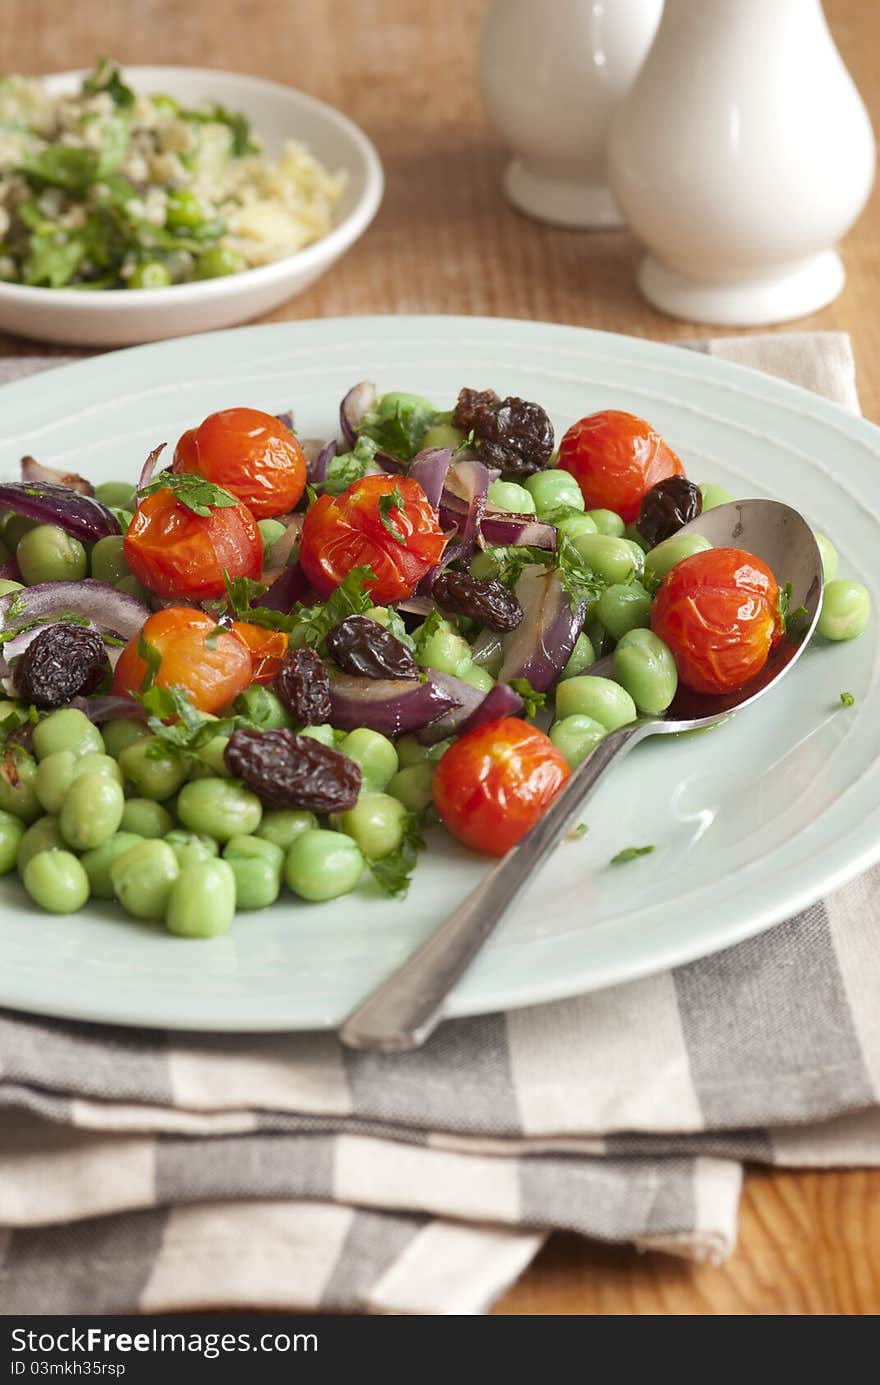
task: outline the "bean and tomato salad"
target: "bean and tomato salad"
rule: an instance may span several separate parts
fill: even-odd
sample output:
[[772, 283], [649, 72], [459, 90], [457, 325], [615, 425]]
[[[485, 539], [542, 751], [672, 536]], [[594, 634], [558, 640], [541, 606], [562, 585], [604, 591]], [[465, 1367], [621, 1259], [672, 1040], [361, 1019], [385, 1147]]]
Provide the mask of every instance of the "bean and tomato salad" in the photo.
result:
[[[680, 688], [722, 695], [755, 679], [779, 640], [795, 636], [798, 614], [759, 557], [681, 530], [692, 518], [732, 499], [719, 485], [693, 483], [673, 448], [647, 421], [608, 409], [580, 418], [558, 440], [540, 404], [466, 387], [448, 412], [417, 395], [378, 392], [365, 382], [342, 400], [338, 438], [300, 440], [290, 417], [244, 407], [223, 409], [184, 431], [169, 455], [156, 448], [137, 480], [98, 484], [24, 458], [21, 483], [0, 484], [0, 738], [0, 873], [17, 872], [30, 898], [47, 911], [72, 914], [90, 898], [118, 902], [130, 916], [192, 939], [225, 933], [237, 912], [270, 907], [285, 888], [304, 901], [330, 900], [365, 884], [403, 897], [428, 827], [440, 824], [473, 851], [499, 856], [520, 841], [603, 737], [641, 716], [663, 716]], [[859, 636], [870, 618], [869, 593], [856, 581], [836, 578], [837, 553], [817, 534], [827, 581], [818, 632], [834, 642]], [[650, 848], [627, 848], [615, 860], [636, 859]]]

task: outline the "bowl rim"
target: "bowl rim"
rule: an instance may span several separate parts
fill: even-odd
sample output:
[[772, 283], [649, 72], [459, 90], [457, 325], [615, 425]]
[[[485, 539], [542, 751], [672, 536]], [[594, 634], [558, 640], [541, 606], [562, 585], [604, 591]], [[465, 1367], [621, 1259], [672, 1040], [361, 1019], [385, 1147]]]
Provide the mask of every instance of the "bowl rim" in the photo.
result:
[[[293, 99], [336, 126], [347, 136], [360, 158], [366, 181], [361, 197], [341, 221], [317, 241], [270, 263], [216, 278], [146, 289], [90, 292], [80, 289], [22, 285], [0, 280], [0, 301], [36, 304], [55, 303], [59, 308], [72, 309], [91, 315], [135, 310], [139, 306], [154, 308], [222, 296], [251, 286], [255, 289], [277, 282], [293, 270], [306, 272], [340, 256], [369, 226], [380, 206], [385, 188], [384, 168], [377, 149], [365, 132], [349, 117], [330, 104], [299, 89], [274, 80], [219, 68], [206, 68], [172, 64], [121, 65], [122, 72], [135, 78], [137, 73], [169, 73], [178, 78], [186, 74], [207, 75], [232, 84], [262, 88], [280, 98]], [[48, 84], [80, 79], [92, 70], [87, 68], [41, 74], [35, 78]]]

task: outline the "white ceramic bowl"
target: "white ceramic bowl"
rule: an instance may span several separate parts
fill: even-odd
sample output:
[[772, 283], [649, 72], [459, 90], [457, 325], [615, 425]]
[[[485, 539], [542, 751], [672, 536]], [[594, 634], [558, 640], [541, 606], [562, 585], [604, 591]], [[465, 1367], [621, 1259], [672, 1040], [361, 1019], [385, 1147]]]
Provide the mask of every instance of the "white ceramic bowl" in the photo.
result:
[[[166, 93], [190, 106], [213, 101], [247, 115], [270, 155], [279, 153], [285, 138], [299, 138], [331, 172], [343, 169], [348, 177], [332, 231], [321, 240], [275, 262], [234, 275], [158, 289], [83, 292], [78, 290], [28, 287], [0, 282], [0, 329], [26, 337], [85, 346], [125, 346], [236, 325], [270, 310], [302, 291], [327, 270], [363, 233], [379, 208], [384, 186], [382, 166], [373, 144], [352, 121], [328, 105], [291, 88], [261, 79], [215, 70], [170, 66], [125, 68], [124, 76], [135, 91]], [[47, 88], [54, 94], [77, 90], [83, 73], [69, 72], [46, 77]]]

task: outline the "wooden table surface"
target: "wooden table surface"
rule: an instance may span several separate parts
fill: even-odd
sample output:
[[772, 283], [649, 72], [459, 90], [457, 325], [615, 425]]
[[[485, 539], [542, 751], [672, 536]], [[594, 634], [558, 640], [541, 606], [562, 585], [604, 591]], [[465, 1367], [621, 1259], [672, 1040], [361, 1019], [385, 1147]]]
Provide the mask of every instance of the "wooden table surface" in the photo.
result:
[[[128, 63], [187, 63], [245, 71], [295, 85], [341, 108], [366, 128], [384, 159], [388, 185], [384, 204], [371, 230], [327, 278], [267, 320], [381, 312], [454, 312], [558, 321], [667, 340], [704, 335], [708, 329], [664, 318], [639, 300], [632, 281], [639, 250], [629, 233], [552, 230], [514, 214], [501, 199], [498, 183], [505, 155], [482, 115], [474, 82], [474, 48], [485, 0], [186, 0], [0, 0], [0, 71], [43, 72], [90, 65], [97, 54], [109, 53]], [[880, 1172], [772, 1173], [757, 1171], [747, 1176], [739, 1249], [723, 1268], [711, 1268], [557, 1236], [496, 1310], [503, 1314], [678, 1313], [875, 1313], [880, 1311]], [[793, 325], [800, 329], [845, 329], [854, 340], [864, 412], [880, 419], [880, 197], [878, 193], [844, 245], [848, 284], [835, 304]], [[826, 13], [842, 53], [878, 125], [880, 114], [880, 6], [870, 0], [826, 0]], [[34, 346], [0, 335], [0, 354], [34, 351]]]

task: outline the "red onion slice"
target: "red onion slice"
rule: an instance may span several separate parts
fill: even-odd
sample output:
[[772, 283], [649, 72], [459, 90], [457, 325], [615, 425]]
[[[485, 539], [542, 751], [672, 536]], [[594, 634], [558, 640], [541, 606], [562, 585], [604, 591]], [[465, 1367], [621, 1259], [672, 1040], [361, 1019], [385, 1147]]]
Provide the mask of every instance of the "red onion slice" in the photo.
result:
[[71, 705], [82, 711], [94, 724], [99, 725], [109, 720], [126, 719], [145, 721], [149, 715], [141, 703], [126, 695], [110, 694], [98, 694], [90, 697], [77, 697], [71, 700]]
[[366, 414], [375, 404], [377, 396], [375, 385], [368, 382], [359, 382], [348, 391], [341, 401], [339, 415], [341, 432], [349, 450], [355, 447], [357, 432]]
[[434, 744], [458, 733], [462, 726], [478, 709], [486, 694], [453, 675], [429, 670], [430, 678], [458, 704], [437, 720], [416, 732], [416, 738], [423, 744]]
[[[84, 617], [103, 630], [115, 632], [126, 641], [138, 633], [151, 613], [150, 609], [136, 598], [94, 579], [85, 579], [79, 582], [57, 581], [39, 584], [0, 597], [0, 630], [37, 620], [48, 623], [52, 617], [68, 613]], [[14, 605], [14, 615], [9, 615]]]
[[92, 497], [66, 487], [42, 482], [27, 483], [0, 483], [0, 508], [42, 523], [54, 524], [86, 543], [92, 543], [106, 536], [119, 534], [121, 530], [119, 523], [108, 507]]
[[423, 728], [454, 709], [457, 704], [457, 696], [448, 691], [445, 685], [445, 676], [429, 671], [427, 680], [386, 680], [339, 674], [331, 680], [331, 720], [333, 725], [344, 730], [366, 727], [390, 737], [394, 737]]
[[292, 432], [295, 431], [294, 426], [294, 414], [292, 410], [285, 410], [275, 415], [278, 421]]
[[421, 486], [430, 504], [435, 510], [439, 509], [441, 497], [452, 460], [453, 453], [451, 448], [431, 448], [418, 452], [408, 468], [408, 475]]
[[516, 587], [516, 593], [525, 614], [518, 628], [502, 640], [504, 656], [498, 680], [505, 682], [518, 677], [526, 678], [535, 691], [546, 692], [556, 680], [567, 662], [584, 622], [587, 604], [581, 603], [576, 611], [572, 612], [569, 597], [563, 588], [557, 571], [535, 565], [524, 568]]
[[336, 440], [332, 439], [321, 446], [313, 461], [308, 463], [308, 479], [310, 484], [314, 486], [322, 485], [326, 481], [328, 464], [337, 453], [338, 445]]
[[450, 467], [439, 505], [441, 525], [445, 528], [452, 528], [457, 531], [461, 542], [462, 551], [460, 555], [463, 560], [469, 560], [479, 536], [486, 505], [488, 488], [490, 483], [488, 469], [477, 458], [466, 458]]
[[459, 728], [459, 734], [464, 734], [488, 722], [511, 716], [519, 716], [524, 708], [524, 700], [508, 684], [499, 682], [485, 695], [482, 701], [473, 713]]
[[88, 496], [94, 496], [94, 487], [88, 480], [74, 472], [65, 472], [60, 469], [44, 466], [31, 456], [27, 455], [21, 458], [21, 479], [24, 484], [46, 483], [71, 489]]
[[488, 546], [527, 546], [553, 552], [556, 547], [556, 530], [554, 525], [539, 521], [527, 515], [493, 511], [485, 514], [481, 526], [481, 536]]
[[22, 581], [21, 573], [15, 558], [11, 558], [0, 564], [0, 580], [5, 580], [18, 582]]
[[307, 578], [298, 561], [284, 568], [280, 575], [271, 584], [262, 596], [256, 597], [251, 602], [251, 607], [259, 607], [289, 613], [297, 602], [305, 600], [311, 593], [311, 588]]
[[167, 444], [163, 443], [154, 448], [148, 455], [141, 470], [138, 483], [138, 490], [143, 489], [150, 484], [156, 466], [161, 455]]

